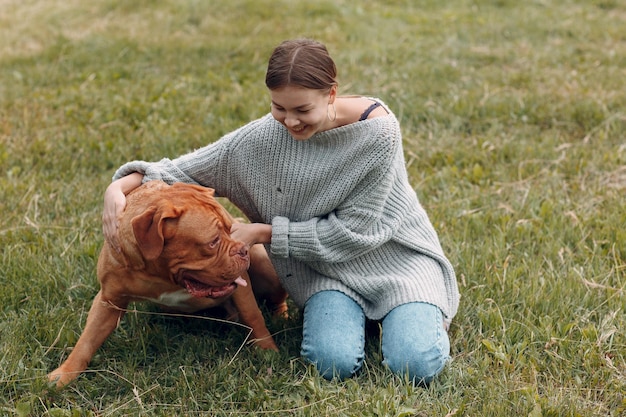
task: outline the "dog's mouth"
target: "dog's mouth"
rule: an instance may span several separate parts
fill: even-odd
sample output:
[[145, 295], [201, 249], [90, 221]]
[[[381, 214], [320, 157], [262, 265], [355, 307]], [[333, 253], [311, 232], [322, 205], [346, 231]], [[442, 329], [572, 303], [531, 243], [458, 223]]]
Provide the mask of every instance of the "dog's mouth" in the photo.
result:
[[187, 290], [192, 296], [200, 298], [219, 298], [229, 296], [240, 286], [244, 287], [247, 286], [247, 282], [241, 277], [236, 278], [233, 282], [223, 286], [210, 286], [190, 277], [183, 277], [183, 284]]

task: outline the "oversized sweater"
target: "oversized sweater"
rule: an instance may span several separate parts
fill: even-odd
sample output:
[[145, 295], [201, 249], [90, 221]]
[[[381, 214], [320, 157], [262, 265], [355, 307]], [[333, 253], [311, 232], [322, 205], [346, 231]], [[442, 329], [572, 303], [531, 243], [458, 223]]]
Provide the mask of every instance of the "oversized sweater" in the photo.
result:
[[424, 302], [439, 306], [448, 323], [457, 312], [459, 295], [454, 269], [444, 254], [436, 233], [408, 180], [403, 154], [401, 133], [397, 119], [391, 112], [388, 116], [376, 117], [318, 133], [304, 141], [294, 140], [285, 128], [269, 114], [226, 135], [214, 143], [173, 160], [167, 159], [152, 163], [141, 161], [130, 162], [117, 169], [114, 179], [136, 172], [144, 174], [144, 181], [157, 180], [192, 183], [214, 188], [217, 195], [227, 197], [253, 222], [272, 224], [271, 242], [266, 248], [284, 287], [298, 306], [302, 306], [311, 295], [323, 290], [338, 290], [351, 297], [361, 305], [366, 316], [372, 319], [381, 319], [394, 307], [410, 302]]

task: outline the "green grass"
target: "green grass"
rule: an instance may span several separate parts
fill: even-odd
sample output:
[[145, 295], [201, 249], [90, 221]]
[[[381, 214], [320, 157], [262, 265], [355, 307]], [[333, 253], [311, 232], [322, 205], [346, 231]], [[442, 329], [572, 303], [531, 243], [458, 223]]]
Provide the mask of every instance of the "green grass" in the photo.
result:
[[[618, 0], [568, 1], [534, 1], [484, 0], [352, 2], [166, 0], [0, 1], [0, 257], [2, 266], [0, 300], [0, 416], [235, 416], [239, 415], [370, 416], [626, 416], [626, 135], [626, 5]], [[246, 329], [202, 318], [186, 319], [156, 315], [150, 306], [139, 304], [97, 353], [87, 373], [60, 393], [50, 389], [43, 378], [65, 358], [79, 336], [96, 289], [95, 264], [102, 239], [100, 220], [103, 193], [116, 167], [129, 160], [173, 157], [203, 145], [269, 110], [269, 97], [263, 83], [266, 60], [278, 41], [299, 36], [315, 37], [327, 44], [340, 69], [341, 92], [380, 96], [394, 109], [402, 124], [410, 178], [441, 236], [442, 244], [457, 270], [463, 303], [451, 329], [453, 361], [430, 388], [415, 388], [383, 369], [376, 331], [369, 335], [366, 367], [357, 378], [340, 383], [323, 381], [298, 358], [302, 324], [295, 308], [290, 319], [269, 324], [281, 348], [280, 353], [260, 352], [245, 346]]]

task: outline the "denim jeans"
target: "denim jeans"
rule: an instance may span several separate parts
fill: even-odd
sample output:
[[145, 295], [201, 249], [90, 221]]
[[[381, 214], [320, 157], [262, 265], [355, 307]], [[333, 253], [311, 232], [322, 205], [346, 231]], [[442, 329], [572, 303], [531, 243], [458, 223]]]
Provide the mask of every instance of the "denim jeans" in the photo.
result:
[[[362, 308], [348, 296], [338, 291], [323, 291], [312, 296], [304, 305], [303, 339], [301, 349], [301, 353], [304, 358], [315, 365], [322, 376], [327, 379], [335, 377], [342, 379], [353, 377], [362, 366], [365, 355], [365, 329], [366, 319]], [[443, 316], [439, 308], [431, 304], [415, 302], [397, 306], [382, 320], [382, 344], [383, 364], [398, 375], [407, 375], [414, 383], [427, 384], [440, 373], [449, 359], [450, 345], [448, 336], [443, 323]]]

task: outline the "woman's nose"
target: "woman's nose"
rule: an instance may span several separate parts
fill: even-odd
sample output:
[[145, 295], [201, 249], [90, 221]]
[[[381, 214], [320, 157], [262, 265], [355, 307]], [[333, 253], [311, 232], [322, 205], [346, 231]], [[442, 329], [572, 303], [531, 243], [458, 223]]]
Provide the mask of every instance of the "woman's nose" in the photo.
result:
[[291, 115], [288, 115], [285, 117], [284, 124], [290, 127], [296, 126], [299, 124], [299, 120], [295, 116]]

